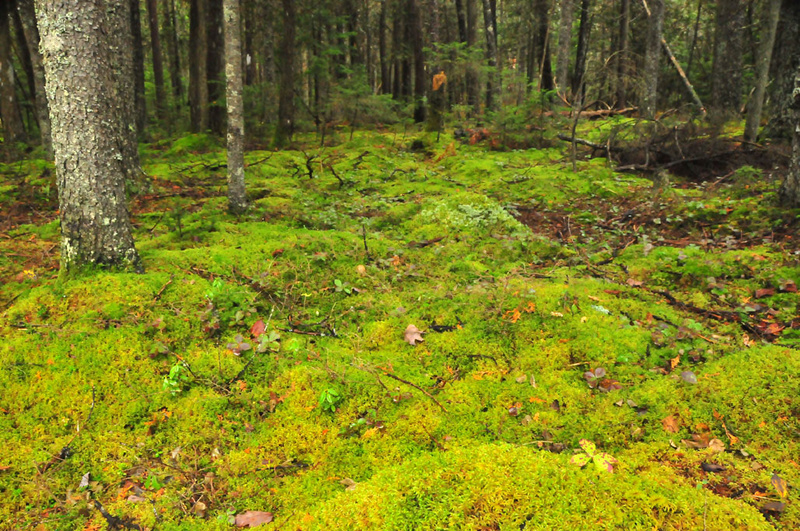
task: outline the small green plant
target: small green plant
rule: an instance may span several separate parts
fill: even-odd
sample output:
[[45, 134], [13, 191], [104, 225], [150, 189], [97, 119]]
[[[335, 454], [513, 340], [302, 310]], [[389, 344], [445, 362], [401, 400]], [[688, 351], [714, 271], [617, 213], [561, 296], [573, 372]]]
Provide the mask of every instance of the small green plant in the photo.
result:
[[598, 452], [595, 444], [589, 440], [582, 439], [578, 442], [584, 453], [580, 453], [570, 458], [570, 463], [583, 467], [590, 462], [594, 463], [598, 470], [610, 472], [613, 472], [613, 464], [617, 463], [617, 460], [609, 454], [604, 452]]
[[336, 292], [343, 292], [350, 296], [353, 293], [354, 289], [349, 283], [343, 282], [339, 279], [335, 279], [334, 282]]
[[187, 383], [189, 379], [187, 370], [182, 361], [177, 361], [172, 367], [168, 375], [164, 376], [162, 387], [165, 391], [169, 391], [174, 396], [181, 392], [185, 383]]
[[336, 411], [337, 407], [343, 400], [343, 398], [339, 392], [334, 388], [329, 388], [320, 393], [319, 404], [324, 411], [328, 411], [332, 413]]

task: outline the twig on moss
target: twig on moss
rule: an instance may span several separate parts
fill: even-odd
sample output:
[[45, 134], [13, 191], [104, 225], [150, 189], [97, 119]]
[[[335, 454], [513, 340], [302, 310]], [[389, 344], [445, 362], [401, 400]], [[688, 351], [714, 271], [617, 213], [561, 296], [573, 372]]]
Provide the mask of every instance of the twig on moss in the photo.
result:
[[410, 386], [416, 388], [427, 396], [440, 408], [446, 413], [448, 413], [447, 409], [431, 394], [421, 387], [413, 383], [396, 376], [388, 372], [384, 372], [383, 375]]
[[174, 275], [171, 275], [169, 280], [164, 284], [154, 297], [152, 302], [157, 302], [161, 297], [167, 288], [172, 283], [174, 279]]

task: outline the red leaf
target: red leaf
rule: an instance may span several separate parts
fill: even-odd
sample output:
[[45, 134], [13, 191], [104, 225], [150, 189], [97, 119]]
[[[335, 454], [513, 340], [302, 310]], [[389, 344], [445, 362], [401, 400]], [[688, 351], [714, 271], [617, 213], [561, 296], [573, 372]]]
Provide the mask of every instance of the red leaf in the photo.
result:
[[246, 527], [251, 528], [259, 526], [259, 525], [269, 523], [273, 521], [273, 514], [269, 512], [257, 511], [249, 511], [235, 516], [235, 525], [238, 527]]
[[251, 329], [251, 333], [253, 337], [257, 339], [261, 335], [265, 332], [266, 328], [265, 324], [262, 320], [258, 320], [252, 325]]
[[760, 289], [756, 290], [755, 294], [755, 298], [761, 298], [771, 296], [775, 294], [775, 290], [772, 288], [762, 288], [764, 289]]

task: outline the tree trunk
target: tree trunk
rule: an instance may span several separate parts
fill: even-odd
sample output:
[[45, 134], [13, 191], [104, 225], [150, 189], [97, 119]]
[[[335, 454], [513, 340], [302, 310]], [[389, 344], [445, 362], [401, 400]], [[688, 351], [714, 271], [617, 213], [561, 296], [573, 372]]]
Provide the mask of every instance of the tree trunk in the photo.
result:
[[244, 123], [242, 65], [242, 55], [240, 17], [240, 5], [239, 0], [224, 0], [225, 49], [226, 65], [227, 144], [228, 209], [231, 213], [238, 215], [246, 211], [247, 203], [245, 188], [244, 155]]
[[381, 79], [381, 85], [380, 94], [391, 94], [391, 86], [390, 63], [387, 53], [386, 30], [386, 2], [381, 2], [379, 17], [379, 26], [378, 30], [379, 44], [379, 56]]
[[715, 114], [730, 115], [738, 113], [741, 103], [742, 77], [743, 36], [745, 11], [742, 0], [718, 0], [715, 24], [714, 53], [712, 69], [712, 101]]
[[795, 77], [793, 90], [790, 95], [792, 102], [791, 106], [794, 117], [794, 122], [792, 159], [789, 170], [779, 192], [779, 197], [781, 204], [793, 208], [800, 207], [800, 68], [797, 69]]
[[3, 123], [4, 133], [4, 143], [8, 145], [25, 139], [25, 132], [15, 89], [15, 75], [11, 55], [10, 10], [14, 7], [10, 1], [2, 1], [0, 5], [0, 117]]
[[225, 93], [223, 76], [224, 72], [224, 37], [222, 0], [207, 0], [206, 20], [207, 44], [206, 69], [209, 106], [209, 129], [215, 134], [221, 136], [225, 134], [226, 124], [226, 111], [223, 105], [222, 99]]
[[627, 91], [629, 78], [630, 76], [628, 67], [630, 12], [630, 0], [621, 0], [619, 27], [619, 40], [617, 60], [616, 104], [617, 108], [622, 109], [627, 106]]
[[296, 20], [296, 9], [294, 0], [281, 0], [283, 14], [282, 19], [283, 25], [279, 51], [280, 77], [279, 96], [278, 119], [273, 142], [276, 147], [283, 147], [289, 143], [294, 129], [294, 67]]
[[[480, 98], [479, 75], [471, 59], [471, 55], [466, 70], [465, 79], [466, 79], [468, 102], [474, 114], [480, 112]], [[475, 49], [478, 39], [478, 13], [476, 0], [464, 0], [466, 9], [467, 35], [467, 47], [470, 54], [475, 53]]]
[[208, 86], [206, 82], [206, 34], [205, 30], [206, 8], [205, 0], [190, 0], [190, 12], [189, 21], [190, 25], [189, 46], [189, 95], [191, 130], [196, 133], [207, 131], [209, 121], [208, 108]]
[[464, 7], [464, 0], [455, 0], [455, 4], [459, 38], [459, 42], [466, 43], [467, 41], [467, 30], [466, 13]]
[[17, 0], [17, 6], [32, 64], [35, 93], [35, 104], [42, 145], [47, 153], [48, 158], [52, 159], [53, 152], [48, 104], [45, 88], [45, 78], [44, 67], [39, 47], [39, 33], [36, 21], [33, 0]]
[[408, 23], [410, 30], [411, 41], [413, 53], [414, 75], [414, 91], [413, 96], [415, 104], [414, 115], [414, 119], [417, 124], [425, 121], [426, 109], [424, 100], [426, 82], [424, 48], [422, 29], [422, 23], [420, 10], [416, 0], [408, 0], [407, 5], [409, 19]]
[[744, 135], [744, 139], [749, 142], [756, 142], [761, 119], [764, 97], [769, 80], [769, 70], [776, 34], [781, 4], [781, 0], [770, 0], [762, 26], [761, 37], [756, 58], [756, 84], [754, 92], [748, 105], [748, 110]]
[[641, 105], [641, 115], [645, 118], [651, 120], [655, 118], [657, 102], [658, 79], [662, 42], [662, 32], [664, 13], [664, 0], [652, 0], [649, 2], [650, 12], [648, 20], [645, 56], [644, 61], [644, 88]]
[[557, 52], [555, 81], [562, 96], [565, 96], [569, 84], [569, 66], [570, 60], [573, 13], [574, 9], [573, 0], [561, 0], [560, 5], [560, 17], [558, 39], [558, 52]]
[[144, 135], [147, 123], [147, 113], [145, 91], [144, 54], [141, 33], [141, 26], [140, 5], [139, 0], [130, 0], [129, 4], [130, 10], [131, 29], [133, 40], [132, 54], [133, 58], [134, 92], [134, 99], [135, 119], [137, 134], [140, 139]]
[[165, 0], [166, 25], [165, 30], [167, 34], [167, 43], [169, 55], [169, 71], [175, 108], [179, 111], [183, 104], [183, 87], [181, 77], [181, 71], [180, 50], [178, 36], [178, 30], [175, 4], [175, 0]]
[[[10, 16], [13, 23], [13, 32], [16, 42], [16, 54], [19, 62], [25, 75], [27, 88], [27, 93], [23, 91], [22, 98], [23, 102], [28, 103], [28, 97], [30, 100], [30, 104], [35, 106], [36, 91], [35, 86], [32, 61], [20, 15], [18, 9], [18, 0], [10, 0]], [[22, 88], [21, 82], [17, 84]]]
[[132, 64], [115, 66], [114, 62], [132, 62], [132, 53], [119, 53], [118, 44], [113, 34], [123, 27], [130, 33], [130, 3], [114, 6], [108, 0], [37, 0], [37, 11], [50, 107], [58, 187], [61, 228], [61, 271], [69, 271], [86, 264], [142, 267], [134, 245], [124, 186], [129, 164], [121, 147], [126, 141], [124, 129], [127, 124], [118, 118], [128, 111], [122, 100], [127, 94], [112, 89], [119, 84], [115, 78], [119, 71], [133, 71]]
[[766, 137], [775, 138], [792, 139], [796, 124], [792, 107], [794, 101], [791, 96], [794, 84], [795, 73], [800, 65], [800, 47], [796, 46], [800, 38], [800, 3], [796, 0], [783, 0], [782, 4], [777, 33], [780, 37], [776, 41], [772, 56], [773, 82], [770, 87], [770, 120], [765, 129]]
[[162, 53], [159, 30], [158, 7], [158, 0], [147, 0], [147, 6], [149, 27], [151, 46], [153, 71], [156, 94], [156, 110], [158, 119], [163, 123], [165, 118], [164, 109], [166, 101], [164, 86], [163, 66], [162, 59]]
[[588, 50], [591, 25], [589, 18], [590, 0], [582, 0], [581, 7], [578, 45], [576, 53], [575, 71], [572, 80], [572, 94], [576, 95], [584, 90], [585, 82], [584, 76], [586, 68]]
[[533, 5], [535, 45], [532, 50], [535, 50], [534, 56], [539, 74], [539, 88], [544, 91], [552, 91], [555, 87], [550, 55], [549, 4], [548, 0], [535, 0]]
[[499, 97], [500, 91], [500, 87], [496, 80], [499, 78], [498, 57], [496, 27], [494, 21], [496, 21], [491, 0], [482, 0], [484, 20], [484, 28], [487, 47], [486, 52], [489, 69], [486, 88], [486, 110], [495, 110]]

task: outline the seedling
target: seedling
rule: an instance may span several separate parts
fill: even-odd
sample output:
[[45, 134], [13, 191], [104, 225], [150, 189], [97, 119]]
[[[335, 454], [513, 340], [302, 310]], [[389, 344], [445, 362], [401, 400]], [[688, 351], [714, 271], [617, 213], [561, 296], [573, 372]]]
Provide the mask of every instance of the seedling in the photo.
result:
[[619, 462], [609, 454], [604, 452], [598, 452], [595, 444], [589, 440], [583, 439], [578, 442], [584, 452], [576, 455], [571, 458], [570, 463], [583, 467], [590, 462], [594, 463], [598, 470], [610, 472], [613, 472], [613, 464]]
[[343, 398], [335, 388], [329, 388], [320, 393], [319, 404], [324, 411], [335, 412], [338, 405], [342, 402]]

